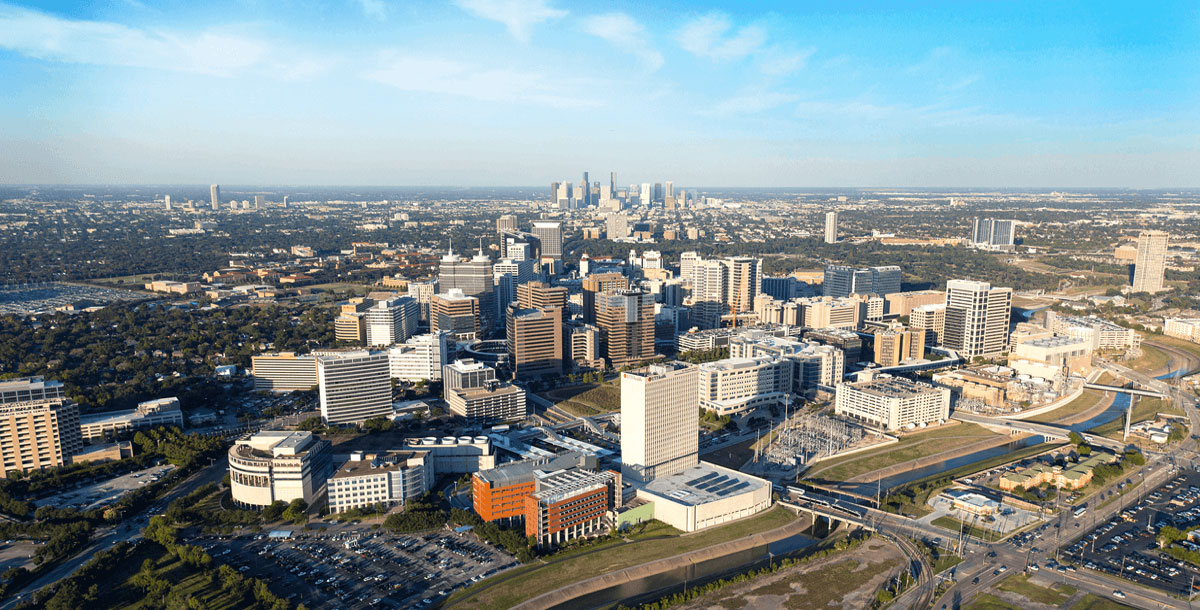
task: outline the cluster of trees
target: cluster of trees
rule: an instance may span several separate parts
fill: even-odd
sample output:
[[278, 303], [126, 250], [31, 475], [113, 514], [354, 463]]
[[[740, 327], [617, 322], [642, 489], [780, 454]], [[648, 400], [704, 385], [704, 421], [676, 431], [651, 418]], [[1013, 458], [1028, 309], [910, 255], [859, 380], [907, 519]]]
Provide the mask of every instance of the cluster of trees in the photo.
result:
[[728, 427], [732, 427], [736, 430], [736, 424], [732, 422], [729, 415], [719, 415], [715, 412], [701, 408], [699, 418], [702, 423], [718, 432], [723, 430]]
[[390, 515], [384, 521], [384, 527], [396, 533], [412, 533], [433, 530], [444, 526], [447, 520], [447, 514], [435, 504], [429, 492], [420, 498], [406, 503], [404, 510]]
[[213, 366], [221, 364], [251, 365], [250, 358], [269, 343], [279, 350], [306, 352], [314, 345], [328, 345], [334, 342], [328, 309], [284, 305], [206, 310], [177, 309], [145, 304], [135, 307], [114, 305], [93, 313], [57, 314], [44, 318], [37, 327], [16, 316], [0, 316], [0, 375], [8, 377], [39, 375], [64, 382], [68, 396], [80, 404], [101, 409], [133, 408], [140, 401], [176, 394], [187, 407], [213, 405], [226, 391], [220, 384], [199, 384], [191, 377], [211, 375]]
[[226, 448], [221, 438], [198, 435], [185, 435], [179, 427], [171, 426], [169, 427], [160, 427], [138, 432], [134, 435], [133, 442], [144, 454], [163, 458], [180, 468], [190, 468], [200, 464], [201, 460], [218, 456]]
[[711, 362], [728, 358], [731, 350], [727, 347], [718, 347], [711, 350], [701, 351], [689, 351], [678, 353], [678, 359], [684, 361], [695, 364]]
[[526, 563], [533, 560], [537, 555], [535, 542], [521, 532], [515, 529], [503, 527], [496, 523], [483, 521], [474, 511], [452, 508], [450, 512], [450, 520], [459, 525], [471, 526], [476, 535], [495, 546], [503, 548], [517, 557], [519, 561]]

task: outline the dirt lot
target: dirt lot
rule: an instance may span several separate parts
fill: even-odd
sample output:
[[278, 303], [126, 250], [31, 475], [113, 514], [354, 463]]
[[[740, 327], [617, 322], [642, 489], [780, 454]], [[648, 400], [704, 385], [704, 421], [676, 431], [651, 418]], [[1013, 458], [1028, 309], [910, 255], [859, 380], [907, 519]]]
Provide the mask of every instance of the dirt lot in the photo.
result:
[[835, 608], [864, 608], [887, 579], [899, 571], [903, 564], [903, 556], [896, 547], [882, 539], [874, 538], [853, 550], [825, 557], [743, 583], [729, 586], [679, 607], [691, 610], [771, 610], [779, 608], [800, 609]]

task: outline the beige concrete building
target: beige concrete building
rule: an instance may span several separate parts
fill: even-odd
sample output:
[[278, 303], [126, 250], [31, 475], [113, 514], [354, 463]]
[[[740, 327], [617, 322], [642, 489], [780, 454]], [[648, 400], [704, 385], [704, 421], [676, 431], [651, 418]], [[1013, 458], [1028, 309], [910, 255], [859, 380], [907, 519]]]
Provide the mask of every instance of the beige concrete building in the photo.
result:
[[379, 454], [352, 453], [349, 460], [344, 464], [328, 479], [327, 486], [328, 507], [332, 513], [340, 513], [359, 508], [403, 506], [407, 502], [423, 495], [433, 486], [434, 479], [428, 451], [399, 451]]
[[856, 299], [828, 297], [815, 297], [811, 298], [801, 299], [796, 301], [802, 309], [802, 321], [800, 325], [812, 328], [836, 328], [853, 329], [857, 327], [860, 321], [860, 302]]
[[169, 397], [139, 403], [136, 409], [81, 415], [79, 423], [82, 439], [89, 440], [102, 438], [107, 434], [114, 434], [130, 430], [151, 428], [161, 426], [176, 426], [182, 428], [185, 424], [178, 397]]
[[582, 280], [582, 309], [585, 322], [591, 324], [596, 323], [598, 309], [597, 300], [604, 294], [613, 294], [619, 291], [627, 290], [629, 286], [628, 279], [620, 273], [602, 273], [589, 275]]
[[5, 478], [13, 471], [24, 472], [62, 466], [70, 462], [72, 456], [83, 448], [83, 443], [79, 428], [78, 406], [66, 397], [61, 382], [44, 380], [40, 377], [29, 377], [0, 382], [0, 455], [3, 461], [3, 469], [0, 473]]
[[525, 379], [547, 376], [560, 376], [563, 372], [563, 308], [559, 306], [546, 306], [534, 308], [519, 308], [515, 306], [508, 306], [506, 332], [510, 358], [509, 363], [516, 378]]
[[255, 391], [264, 392], [290, 392], [295, 390], [306, 391], [313, 389], [318, 385], [316, 360], [313, 355], [297, 355], [292, 352], [262, 353], [252, 357], [252, 373]]
[[1046, 379], [1051, 379], [1060, 374], [1071, 376], [1086, 376], [1091, 370], [1091, 357], [1092, 351], [1089, 343], [1082, 338], [1057, 336], [1030, 340], [1015, 345], [1008, 359], [1008, 366], [1020, 374]]
[[880, 375], [871, 380], [854, 383], [842, 383], [837, 386], [835, 401], [835, 414], [847, 417], [867, 425], [887, 430], [896, 430], [902, 428], [943, 421], [949, 418], [949, 412], [951, 391], [947, 388], [887, 375]]
[[925, 342], [925, 331], [921, 329], [910, 329], [899, 325], [890, 329], [877, 331], [874, 334], [874, 362], [884, 367], [895, 366], [902, 362], [924, 358]]
[[721, 415], [730, 415], [773, 404], [782, 404], [792, 387], [792, 362], [765, 355], [746, 358], [731, 358], [700, 364], [697, 373], [700, 407]]
[[1164, 290], [1165, 263], [1168, 246], [1168, 233], [1161, 231], [1148, 230], [1140, 232], [1137, 241], [1137, 250], [1132, 281], [1132, 292], [1141, 292], [1156, 293]]
[[697, 463], [699, 398], [698, 393], [698, 367], [681, 362], [670, 362], [645, 367], [621, 374], [621, 430], [622, 478], [632, 482], [646, 482], [686, 470]]
[[946, 308], [945, 303], [915, 306], [910, 312], [910, 320], [909, 327], [915, 330], [923, 330], [925, 334], [925, 341], [927, 345], [940, 345], [944, 334]]
[[603, 294], [597, 297], [596, 326], [600, 329], [601, 349], [610, 366], [615, 368], [654, 358], [654, 300], [652, 295], [640, 290], [622, 290], [612, 294]]
[[1165, 335], [1194, 342], [1200, 342], [1200, 319], [1196, 318], [1187, 319], [1179, 318], [1165, 318], [1163, 327]]
[[389, 356], [387, 351], [350, 350], [332, 351], [316, 352], [317, 370], [321, 415], [324, 423], [336, 425], [359, 423], [377, 417], [390, 417], [392, 413], [392, 394]]
[[470, 341], [475, 339], [481, 330], [480, 307], [479, 299], [473, 296], [467, 296], [459, 289], [453, 289], [446, 293], [439, 294], [432, 296], [430, 319], [431, 331], [435, 333], [447, 331], [452, 333], [457, 341]]
[[921, 291], [901, 292], [886, 295], [886, 313], [890, 315], [909, 316], [914, 308], [927, 305], [945, 304], [946, 296], [944, 291], [930, 290]]
[[331, 460], [332, 449], [329, 441], [320, 439], [306, 431], [261, 431], [246, 439], [238, 441], [228, 450], [231, 494], [235, 503], [245, 506], [264, 507], [276, 501], [290, 502], [295, 499], [302, 499], [311, 506], [320, 494], [333, 468]]
[[676, 474], [658, 478], [636, 491], [637, 497], [646, 502], [653, 502], [654, 518], [684, 532], [692, 532], [719, 525], [755, 514], [771, 506], [771, 484], [766, 480], [706, 462], [701, 462]]
[[991, 287], [990, 283], [966, 280], [949, 280], [947, 284], [947, 304], [945, 315], [943, 345], [958, 352], [966, 360], [977, 356], [992, 357], [1002, 353], [1008, 348], [1008, 331], [1011, 312], [1012, 288]]

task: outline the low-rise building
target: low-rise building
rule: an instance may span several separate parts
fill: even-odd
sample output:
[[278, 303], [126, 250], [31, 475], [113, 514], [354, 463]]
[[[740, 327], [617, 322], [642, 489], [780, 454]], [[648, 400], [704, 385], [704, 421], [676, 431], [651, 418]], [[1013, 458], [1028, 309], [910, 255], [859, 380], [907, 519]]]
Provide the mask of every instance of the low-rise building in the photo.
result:
[[311, 390], [318, 386], [316, 359], [313, 355], [297, 355], [292, 352], [262, 353], [252, 357], [252, 365], [251, 374], [254, 379], [254, 391], [284, 393], [298, 390], [303, 391]]
[[1049, 379], [1059, 375], [1074, 376], [1086, 376], [1091, 370], [1091, 357], [1092, 351], [1089, 343], [1084, 338], [1065, 336], [1056, 336], [1025, 341], [1014, 346], [1008, 357], [1008, 366], [1020, 374]]
[[611, 524], [610, 513], [621, 504], [622, 488], [620, 474], [614, 471], [595, 472], [583, 469], [569, 469], [535, 479], [536, 490], [525, 498], [524, 507], [525, 534], [535, 538], [541, 546], [560, 544], [576, 538], [602, 534]]
[[321, 493], [333, 469], [330, 443], [306, 431], [261, 431], [248, 438], [237, 441], [229, 450], [231, 498], [239, 505], [254, 507], [265, 507], [276, 501], [290, 502], [299, 498], [311, 505]]
[[1200, 342], [1200, 318], [1166, 318], [1164, 321], [1163, 331], [1165, 335], [1182, 339], [1193, 342]]
[[885, 430], [891, 430], [943, 421], [949, 418], [950, 389], [890, 375], [878, 375], [874, 379], [853, 383], [842, 383], [837, 386], [835, 400], [835, 414], [845, 416], [870, 426], [875, 426]]
[[771, 504], [771, 484], [766, 480], [706, 462], [701, 462], [684, 471], [655, 479], [635, 491], [638, 498], [654, 504], [654, 518], [685, 532], [692, 532], [743, 518], [769, 508]]
[[436, 477], [447, 474], [468, 474], [496, 467], [496, 456], [493, 452], [489, 436], [431, 437], [407, 438], [404, 443], [406, 450], [427, 452], [429, 456], [426, 465], [432, 464], [432, 471]]
[[760, 407], [783, 403], [792, 386], [792, 365], [790, 361], [765, 355], [745, 358], [732, 358], [700, 364], [698, 374], [700, 407], [721, 415], [731, 415]]
[[525, 499], [536, 490], [536, 479], [545, 473], [574, 468], [595, 468], [595, 459], [579, 452], [566, 452], [556, 456], [526, 459], [475, 472], [472, 477], [472, 502], [475, 512], [485, 521], [509, 520], [523, 518], [525, 513]]
[[1040, 462], [1020, 471], [1008, 473], [999, 480], [998, 486], [1003, 491], [1025, 490], [1047, 484], [1063, 489], [1077, 490], [1089, 484], [1097, 466], [1114, 462], [1117, 457], [1111, 453], [1097, 451], [1073, 464], [1061, 466]]
[[1080, 317], [1064, 315], [1048, 310], [1046, 318], [1046, 327], [1057, 334], [1084, 339], [1089, 343], [1092, 351], [1107, 350], [1126, 350], [1138, 347], [1142, 339], [1137, 332], [1095, 316]]
[[340, 513], [357, 508], [402, 506], [410, 500], [418, 498], [428, 492], [433, 483], [433, 471], [426, 463], [429, 453], [424, 451], [399, 451], [379, 454], [352, 453], [349, 461], [342, 465], [329, 479], [327, 485], [328, 505], [331, 512]]
[[81, 437], [86, 440], [102, 438], [107, 434], [113, 434], [135, 429], [144, 429], [162, 426], [184, 426], [184, 419], [178, 398], [169, 397], [139, 403], [135, 409], [82, 415], [79, 422]]

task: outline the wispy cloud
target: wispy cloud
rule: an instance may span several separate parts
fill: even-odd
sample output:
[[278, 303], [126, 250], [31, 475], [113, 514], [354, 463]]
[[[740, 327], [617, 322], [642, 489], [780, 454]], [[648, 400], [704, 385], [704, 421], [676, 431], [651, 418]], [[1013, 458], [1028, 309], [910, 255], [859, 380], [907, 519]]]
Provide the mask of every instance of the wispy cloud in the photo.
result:
[[816, 48], [812, 47], [798, 51], [787, 51], [777, 47], [766, 49], [758, 59], [758, 69], [767, 76], [782, 76], [792, 73], [805, 67], [810, 57], [816, 53]]
[[504, 25], [512, 36], [521, 42], [528, 42], [531, 36], [533, 27], [543, 22], [562, 18], [568, 15], [567, 11], [551, 7], [548, 0], [454, 0], [456, 5], [477, 17], [498, 22]]
[[644, 26], [625, 13], [615, 12], [586, 18], [583, 23], [583, 30], [587, 33], [605, 40], [621, 50], [636, 55], [645, 67], [651, 71], [658, 70], [664, 63], [664, 57], [648, 43], [649, 34]]
[[702, 112], [701, 115], [720, 117], [755, 114], [770, 110], [786, 104], [794, 103], [800, 99], [798, 95], [780, 92], [764, 91], [748, 91], [723, 100], [711, 108]]
[[386, 19], [387, 15], [387, 6], [384, 0], [356, 0], [359, 6], [365, 16], [380, 20]]
[[728, 61], [742, 59], [760, 49], [766, 43], [767, 33], [761, 26], [749, 25], [733, 31], [731, 22], [727, 16], [721, 13], [713, 12], [696, 18], [684, 24], [676, 33], [675, 37], [681, 48], [697, 56], [722, 61]]
[[566, 90], [559, 81], [553, 81], [540, 74], [503, 68], [483, 68], [452, 60], [408, 55], [395, 51], [388, 51], [381, 54], [378, 67], [365, 73], [364, 78], [405, 91], [452, 95], [492, 102], [527, 103], [554, 107], [573, 108], [592, 107], [598, 105], [596, 101], [562, 95], [559, 91]]
[[0, 4], [0, 47], [37, 59], [74, 63], [149, 68], [226, 76], [259, 63], [268, 55], [268, 45], [244, 35], [214, 30], [185, 34], [164, 30], [141, 30], [110, 22], [65, 19], [37, 11]]

